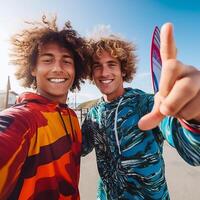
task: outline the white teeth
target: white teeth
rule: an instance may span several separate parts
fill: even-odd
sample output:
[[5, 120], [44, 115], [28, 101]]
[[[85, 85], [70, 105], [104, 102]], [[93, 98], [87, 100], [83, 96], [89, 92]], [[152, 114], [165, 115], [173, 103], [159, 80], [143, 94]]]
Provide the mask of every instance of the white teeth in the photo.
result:
[[112, 82], [112, 80], [101, 80], [101, 82], [107, 84]]
[[58, 79], [52, 78], [48, 80], [51, 82], [56, 83], [60, 83], [65, 81], [65, 79], [60, 79], [56, 78]]

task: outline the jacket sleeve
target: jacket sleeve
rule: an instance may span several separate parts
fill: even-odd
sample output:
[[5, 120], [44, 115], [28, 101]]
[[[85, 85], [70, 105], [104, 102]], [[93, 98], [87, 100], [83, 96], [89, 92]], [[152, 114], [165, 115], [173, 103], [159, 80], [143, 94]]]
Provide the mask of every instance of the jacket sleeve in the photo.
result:
[[163, 134], [163, 135], [170, 145], [171, 145], [176, 148], [176, 149], [180, 155], [185, 161], [191, 165], [195, 166], [200, 165], [200, 134], [197, 130], [193, 129], [186, 128], [178, 119], [171, 117], [167, 117], [162, 120], [162, 121], [160, 125], [160, 128]]
[[91, 112], [89, 111], [82, 125], [82, 153], [81, 151], [82, 156], [85, 156], [93, 150], [94, 146], [94, 131], [92, 127], [93, 123], [91, 116]]
[[0, 175], [1, 179], [0, 184], [0, 199], [7, 199], [7, 197], [11, 192], [15, 186], [16, 183], [21, 171], [24, 162], [28, 153], [29, 145], [29, 138], [28, 134], [30, 130], [28, 119], [20, 113], [18, 109], [11, 108], [4, 111], [0, 113]]
[[[195, 166], [200, 165], [200, 135], [199, 130], [191, 129], [183, 125], [185, 124], [180, 122], [182, 121], [172, 117], [165, 117], [161, 122], [159, 127], [162, 135], [163, 139], [167, 140], [167, 142], [177, 150], [179, 154], [185, 161], [191, 165]], [[153, 106], [154, 100], [153, 96], [149, 94], [148, 99], [148, 112], [150, 112]]]

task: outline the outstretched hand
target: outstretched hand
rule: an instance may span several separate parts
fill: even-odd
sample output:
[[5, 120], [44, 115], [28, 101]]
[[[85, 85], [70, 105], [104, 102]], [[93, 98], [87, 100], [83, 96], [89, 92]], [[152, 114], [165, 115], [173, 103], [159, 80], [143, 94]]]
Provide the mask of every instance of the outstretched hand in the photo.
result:
[[154, 106], [151, 112], [141, 118], [138, 125], [140, 129], [144, 130], [148, 130], [154, 128], [159, 125], [162, 119], [166, 116], [171, 116], [182, 119], [187, 120], [193, 119], [200, 122], [200, 71], [195, 68], [191, 66], [186, 65], [177, 60], [176, 55], [177, 51], [173, 34], [173, 27], [171, 23], [167, 23], [162, 26], [160, 36], [161, 43], [160, 44], [160, 50], [162, 62], [162, 69], [161, 76], [158, 93], [155, 95], [155, 99]]

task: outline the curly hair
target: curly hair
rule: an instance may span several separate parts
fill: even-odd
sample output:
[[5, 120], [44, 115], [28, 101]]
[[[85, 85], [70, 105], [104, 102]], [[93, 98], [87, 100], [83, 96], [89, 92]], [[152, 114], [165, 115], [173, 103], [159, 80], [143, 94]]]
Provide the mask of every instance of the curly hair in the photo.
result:
[[126, 75], [122, 79], [127, 82], [131, 82], [136, 72], [136, 67], [137, 57], [135, 54], [136, 48], [134, 44], [133, 46], [133, 43], [123, 40], [117, 36], [113, 35], [110, 35], [106, 37], [101, 37], [101, 38], [97, 40], [93, 39], [88, 40], [87, 46], [89, 50], [89, 55], [87, 59], [87, 64], [90, 71], [89, 72], [89, 79], [92, 80], [92, 71], [93, 59], [96, 57], [100, 57], [103, 51], [107, 52], [112, 56], [118, 59], [121, 64], [121, 68], [122, 72]]
[[27, 29], [23, 30], [19, 33], [14, 35], [11, 39], [12, 49], [11, 58], [11, 62], [18, 67], [17, 68], [15, 73], [16, 79], [20, 80], [23, 87], [33, 88], [37, 88], [35, 78], [31, 75], [31, 71], [36, 67], [37, 60], [39, 52], [42, 46], [53, 41], [62, 47], [66, 48], [71, 51], [74, 57], [75, 67], [75, 78], [72, 86], [69, 90], [73, 91], [76, 89], [80, 90], [80, 83], [83, 83], [86, 77], [87, 69], [84, 63], [84, 54], [85, 40], [74, 30], [72, 28], [70, 21], [66, 22], [62, 30], [59, 31], [56, 22], [57, 18], [55, 17], [51, 20], [47, 20], [46, 16], [44, 15], [41, 22], [27, 22], [31, 27]]

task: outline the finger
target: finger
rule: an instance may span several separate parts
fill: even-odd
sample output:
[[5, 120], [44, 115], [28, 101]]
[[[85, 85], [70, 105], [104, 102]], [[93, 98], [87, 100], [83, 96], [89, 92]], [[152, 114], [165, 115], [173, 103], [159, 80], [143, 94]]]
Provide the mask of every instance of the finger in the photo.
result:
[[163, 63], [161, 75], [159, 86], [159, 91], [162, 96], [166, 97], [172, 88], [176, 80], [180, 78], [180, 77], [183, 73], [184, 69], [183, 68], [183, 64], [180, 62], [176, 60], [168, 60], [164, 62]]
[[165, 117], [160, 113], [159, 108], [161, 101], [162, 98], [160, 97], [158, 93], [155, 96], [155, 101], [154, 106], [151, 112], [147, 114], [140, 119], [138, 123], [138, 127], [142, 130], [149, 130], [153, 128], [154, 128], [159, 125], [160, 121]]
[[199, 107], [200, 103], [200, 92], [195, 96], [196, 97], [192, 99], [181, 111], [181, 112], [178, 113], [180, 119], [181, 118], [185, 120], [189, 120], [193, 119], [199, 122], [200, 122], [200, 111]]
[[186, 76], [190, 76], [190, 75], [198, 72], [198, 70], [192, 66], [189, 66], [185, 65], [179, 61], [177, 60], [166, 60], [168, 61], [164, 62], [162, 70], [161, 77], [159, 85], [159, 92], [162, 96], [166, 97], [171, 90], [176, 81]]
[[162, 26], [160, 36], [160, 50], [162, 62], [164, 62], [169, 59], [176, 59], [177, 49], [176, 51], [176, 46], [173, 34], [173, 25], [171, 23], [167, 23]]
[[184, 106], [190, 102], [195, 96], [195, 99], [199, 91], [200, 80], [199, 77], [199, 73], [196, 72], [196, 73], [183, 78], [177, 81], [176, 82], [173, 87], [169, 94], [167, 96], [162, 102], [161, 106], [160, 107], [160, 112], [164, 115], [176, 116], [182, 110]]

